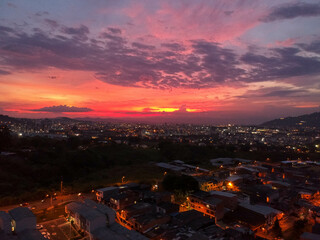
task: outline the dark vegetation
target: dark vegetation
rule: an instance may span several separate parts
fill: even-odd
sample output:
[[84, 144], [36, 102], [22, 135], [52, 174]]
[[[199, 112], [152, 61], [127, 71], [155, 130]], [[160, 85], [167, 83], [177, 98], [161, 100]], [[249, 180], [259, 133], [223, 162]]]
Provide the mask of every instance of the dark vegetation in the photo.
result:
[[175, 202], [180, 204], [184, 202], [189, 193], [199, 190], [199, 185], [197, 181], [192, 177], [187, 175], [182, 175], [180, 176], [178, 175], [169, 174], [164, 177], [162, 184], [163, 189], [174, 193]]
[[280, 226], [279, 221], [277, 218], [276, 221], [274, 223], [273, 230], [277, 238], [278, 236], [278, 238], [282, 237], [282, 230]]
[[180, 175], [182, 176], [176, 175], [172, 175], [170, 174], [165, 176], [162, 183], [165, 190], [170, 191], [172, 192], [177, 191], [184, 193], [199, 190], [199, 185], [198, 183], [193, 177], [185, 175]]

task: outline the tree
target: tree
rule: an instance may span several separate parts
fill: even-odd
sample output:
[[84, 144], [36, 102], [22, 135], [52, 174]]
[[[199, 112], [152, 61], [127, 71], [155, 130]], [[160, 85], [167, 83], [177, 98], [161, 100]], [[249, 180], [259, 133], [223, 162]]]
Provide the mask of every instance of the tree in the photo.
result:
[[11, 137], [9, 128], [5, 125], [1, 125], [0, 128], [0, 149], [3, 148], [10, 146], [11, 141]]
[[179, 191], [185, 193], [189, 192], [190, 191], [194, 191], [199, 190], [199, 185], [198, 183], [193, 177], [185, 175], [177, 176], [179, 175], [174, 175], [168, 174], [170, 175], [166, 175], [162, 183], [165, 190], [170, 191]]
[[277, 237], [282, 237], [282, 230], [280, 226], [279, 221], [280, 220], [276, 219], [273, 226], [273, 229]]

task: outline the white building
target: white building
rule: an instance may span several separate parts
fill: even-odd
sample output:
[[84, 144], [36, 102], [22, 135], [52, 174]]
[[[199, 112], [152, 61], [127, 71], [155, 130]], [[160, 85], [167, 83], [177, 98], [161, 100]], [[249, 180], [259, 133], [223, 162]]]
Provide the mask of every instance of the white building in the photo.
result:
[[103, 240], [107, 239], [122, 240], [147, 240], [144, 236], [139, 233], [132, 230], [129, 230], [119, 224], [115, 222], [115, 212], [110, 208], [104, 205], [96, 203], [94, 201], [86, 199], [83, 203], [81, 202], [74, 202], [70, 203], [65, 206], [65, 210], [69, 215], [76, 225], [79, 228], [86, 231], [89, 235], [91, 240]]

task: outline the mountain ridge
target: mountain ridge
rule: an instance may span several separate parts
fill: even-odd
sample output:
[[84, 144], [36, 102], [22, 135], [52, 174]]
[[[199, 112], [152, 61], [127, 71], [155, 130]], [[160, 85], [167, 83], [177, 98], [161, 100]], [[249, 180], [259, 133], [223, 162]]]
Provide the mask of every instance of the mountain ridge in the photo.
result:
[[313, 112], [315, 113], [301, 115], [296, 117], [290, 117], [280, 118], [265, 122], [261, 124], [260, 125], [260, 126], [271, 127], [301, 127], [299, 126], [308, 127], [320, 127], [320, 112]]

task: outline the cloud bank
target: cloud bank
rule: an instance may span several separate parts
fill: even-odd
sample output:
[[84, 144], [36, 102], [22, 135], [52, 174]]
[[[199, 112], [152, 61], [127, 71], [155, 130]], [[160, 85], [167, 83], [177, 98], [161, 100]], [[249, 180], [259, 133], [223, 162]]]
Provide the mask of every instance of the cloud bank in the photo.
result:
[[84, 108], [72, 106], [62, 105], [58, 105], [60, 106], [54, 106], [44, 107], [37, 109], [33, 109], [30, 111], [39, 112], [45, 112], [58, 113], [75, 112], [88, 112], [93, 111], [92, 109], [88, 108]]

